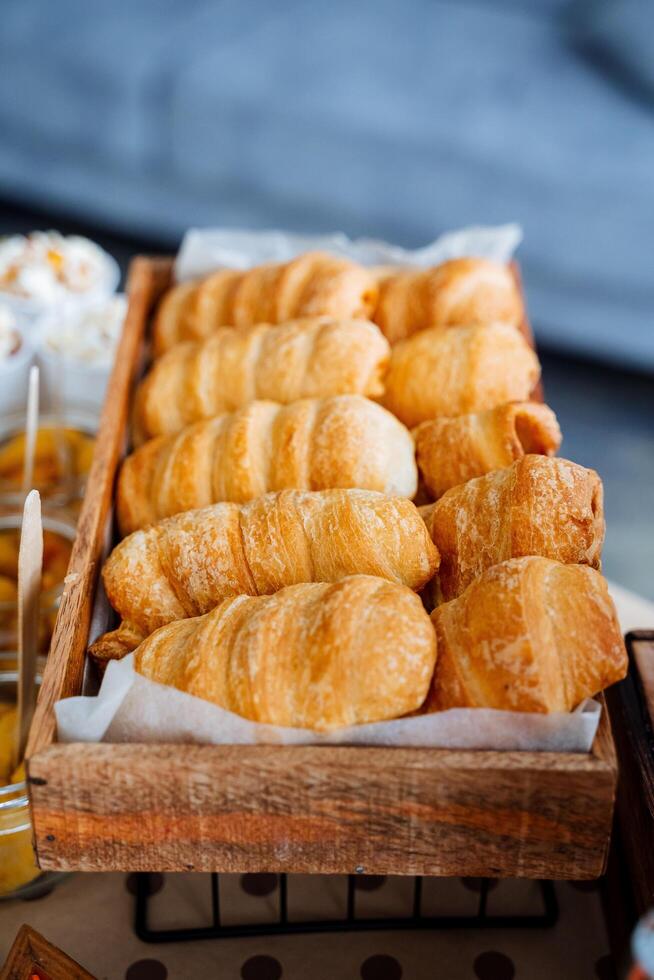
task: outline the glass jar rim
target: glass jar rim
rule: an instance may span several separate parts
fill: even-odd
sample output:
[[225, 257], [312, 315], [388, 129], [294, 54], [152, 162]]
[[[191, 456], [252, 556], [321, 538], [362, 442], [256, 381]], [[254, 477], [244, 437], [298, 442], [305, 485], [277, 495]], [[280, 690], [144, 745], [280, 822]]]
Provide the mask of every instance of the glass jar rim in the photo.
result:
[[[42, 524], [44, 529], [60, 535], [72, 543], [75, 539], [76, 533], [76, 525], [73, 520], [60, 516], [53, 516], [44, 510], [42, 517]], [[0, 514], [0, 532], [7, 530], [20, 530], [22, 519], [22, 513], [17, 510], [12, 510]], [[48, 602], [52, 608], [63, 594], [64, 583], [63, 581], [41, 592], [41, 602]], [[17, 600], [6, 599], [8, 600], [0, 600], [0, 612], [9, 612], [17, 607]]]
[[[39, 429], [53, 429], [72, 428], [93, 437], [97, 435], [99, 423], [98, 415], [82, 408], [64, 408], [58, 413], [52, 412], [40, 414], [39, 419]], [[14, 412], [3, 417], [0, 421], [0, 442], [23, 433], [25, 428], [25, 412]]]

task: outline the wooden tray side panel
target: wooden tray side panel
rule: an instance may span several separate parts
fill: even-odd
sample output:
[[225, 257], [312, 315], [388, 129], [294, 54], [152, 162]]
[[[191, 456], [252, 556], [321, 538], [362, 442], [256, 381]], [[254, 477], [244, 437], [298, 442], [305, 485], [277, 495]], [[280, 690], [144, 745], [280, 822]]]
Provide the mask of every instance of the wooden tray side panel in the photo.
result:
[[41, 867], [66, 870], [140, 870], [404, 874], [589, 878], [602, 874], [609, 838], [616, 772], [610, 760], [599, 756], [345, 747], [114, 745], [76, 745], [50, 746], [31, 761], [35, 828]]

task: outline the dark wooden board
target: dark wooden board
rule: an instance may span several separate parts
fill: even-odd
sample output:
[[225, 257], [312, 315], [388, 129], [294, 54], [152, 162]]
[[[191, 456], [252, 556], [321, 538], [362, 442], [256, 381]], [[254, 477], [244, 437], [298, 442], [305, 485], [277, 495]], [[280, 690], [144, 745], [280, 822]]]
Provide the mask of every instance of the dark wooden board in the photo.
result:
[[630, 668], [627, 678], [607, 691], [607, 700], [613, 728], [620, 773], [615, 821], [615, 830], [604, 896], [610, 938], [614, 954], [618, 959], [627, 951], [631, 933], [638, 919], [654, 906], [654, 723], [648, 708], [635, 657], [639, 649], [654, 662], [654, 631], [633, 631], [627, 637]]

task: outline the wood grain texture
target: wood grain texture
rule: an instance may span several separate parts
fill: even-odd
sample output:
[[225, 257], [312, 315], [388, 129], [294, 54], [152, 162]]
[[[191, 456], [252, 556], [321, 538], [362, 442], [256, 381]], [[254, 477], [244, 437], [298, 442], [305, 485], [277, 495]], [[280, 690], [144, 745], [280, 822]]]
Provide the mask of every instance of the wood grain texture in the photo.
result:
[[41, 867], [68, 870], [213, 870], [225, 872], [282, 871], [324, 873], [414, 874], [586, 878], [602, 874], [608, 844], [616, 770], [608, 720], [605, 716], [593, 752], [588, 755], [341, 747], [116, 745], [52, 745], [29, 762], [37, 846]]
[[69, 956], [48, 941], [37, 931], [25, 924], [20, 928], [4, 966], [0, 971], [0, 980], [31, 980], [34, 974], [46, 976], [51, 980], [94, 980], [94, 977]]
[[[146, 322], [157, 298], [170, 280], [171, 262], [139, 258], [133, 263], [129, 280], [130, 306], [105, 407], [65, 593], [27, 751], [28, 775], [38, 860], [42, 868], [74, 870], [192, 870], [346, 873], [361, 869], [366, 873], [577, 878], [595, 877], [603, 871], [608, 844], [617, 771], [609, 722], [605, 712], [591, 754], [515, 753], [349, 747], [56, 744], [53, 706], [59, 698], [80, 693], [91, 610], [116, 470], [124, 444], [130, 388], [140, 360]], [[527, 322], [522, 331], [532, 340]]]

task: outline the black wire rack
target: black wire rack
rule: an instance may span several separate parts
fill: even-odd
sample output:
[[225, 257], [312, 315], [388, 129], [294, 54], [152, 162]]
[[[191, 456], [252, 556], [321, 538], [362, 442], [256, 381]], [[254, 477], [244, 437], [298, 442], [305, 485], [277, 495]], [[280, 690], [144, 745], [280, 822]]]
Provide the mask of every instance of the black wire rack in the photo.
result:
[[559, 908], [553, 884], [549, 881], [538, 881], [543, 909], [538, 913], [489, 914], [487, 910], [489, 890], [493, 879], [480, 879], [478, 904], [476, 911], [468, 915], [427, 915], [422, 912], [423, 878], [414, 877], [411, 913], [403, 916], [377, 917], [358, 916], [356, 908], [357, 875], [349, 875], [347, 882], [346, 912], [344, 917], [322, 920], [304, 920], [288, 919], [288, 881], [286, 873], [278, 876], [278, 906], [276, 919], [269, 922], [225, 925], [221, 921], [220, 878], [218, 873], [210, 874], [211, 909], [211, 924], [197, 927], [159, 929], [150, 927], [149, 903], [152, 892], [148, 873], [140, 873], [136, 878], [135, 932], [142, 941], [150, 943], [182, 942], [210, 939], [298, 934], [362, 932], [366, 931], [510, 928], [529, 929], [551, 928], [558, 920]]

